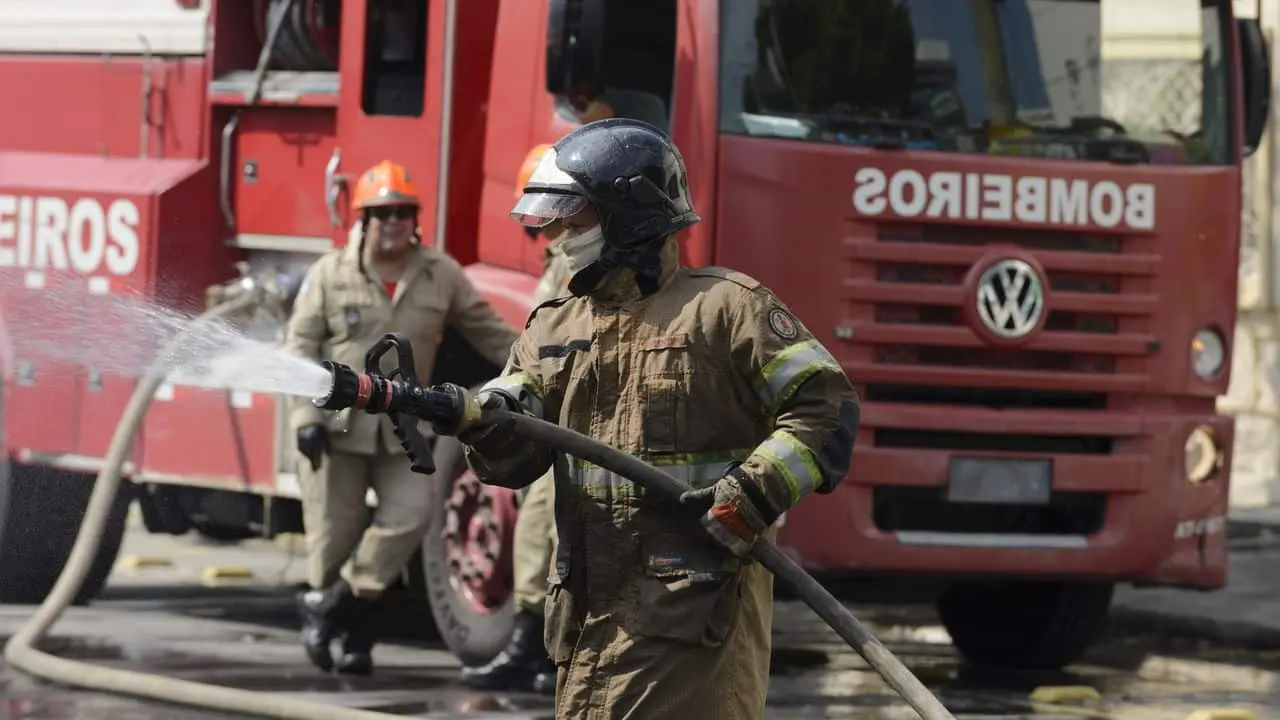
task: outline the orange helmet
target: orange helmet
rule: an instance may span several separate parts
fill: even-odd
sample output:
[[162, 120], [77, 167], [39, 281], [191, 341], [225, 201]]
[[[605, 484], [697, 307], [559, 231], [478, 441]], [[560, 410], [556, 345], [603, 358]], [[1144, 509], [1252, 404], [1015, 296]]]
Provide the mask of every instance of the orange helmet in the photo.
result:
[[553, 148], [551, 144], [541, 144], [531, 149], [527, 155], [520, 168], [517, 179], [514, 195], [518, 198], [522, 195], [524, 186], [527, 184], [532, 174], [545, 153]]
[[352, 208], [357, 211], [373, 207], [392, 205], [407, 205], [420, 206], [417, 188], [405, 167], [385, 159], [371, 168], [360, 176], [352, 197]]

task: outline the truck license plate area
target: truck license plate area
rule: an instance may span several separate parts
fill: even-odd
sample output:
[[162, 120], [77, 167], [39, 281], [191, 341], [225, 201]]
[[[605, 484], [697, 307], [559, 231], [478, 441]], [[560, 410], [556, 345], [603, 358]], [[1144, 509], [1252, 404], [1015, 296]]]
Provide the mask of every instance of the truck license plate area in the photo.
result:
[[949, 462], [947, 501], [954, 503], [970, 503], [1012, 505], [1046, 505], [1050, 503], [1052, 488], [1052, 464], [1050, 460], [1002, 459], [952, 457]]

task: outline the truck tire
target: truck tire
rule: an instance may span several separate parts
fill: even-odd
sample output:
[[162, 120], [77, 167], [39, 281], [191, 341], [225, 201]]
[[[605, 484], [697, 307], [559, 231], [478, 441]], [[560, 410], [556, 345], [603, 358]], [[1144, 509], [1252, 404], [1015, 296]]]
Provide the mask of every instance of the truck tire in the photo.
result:
[[939, 598], [937, 606], [942, 622], [959, 653], [970, 663], [979, 666], [1033, 670], [1057, 670], [1079, 659], [1104, 628], [1114, 585], [1109, 583], [1061, 582], [963, 582], [949, 586]]
[[[76, 539], [94, 484], [94, 476], [14, 463], [0, 470], [0, 604], [36, 604], [42, 602], [54, 585], [66, 562]], [[132, 484], [125, 482], [121, 486], [101, 540], [96, 558], [76, 598], [77, 604], [86, 604], [100, 594], [113, 568], [123, 539], [129, 506], [132, 499]]]
[[481, 485], [467, 467], [460, 443], [452, 438], [441, 437], [436, 440], [434, 455], [437, 471], [432, 481], [432, 516], [422, 548], [423, 572], [427, 594], [439, 634], [447, 647], [466, 665], [482, 664], [493, 658], [507, 643], [513, 630], [515, 613], [512, 592], [511, 537], [517, 512], [514, 493], [505, 489]]

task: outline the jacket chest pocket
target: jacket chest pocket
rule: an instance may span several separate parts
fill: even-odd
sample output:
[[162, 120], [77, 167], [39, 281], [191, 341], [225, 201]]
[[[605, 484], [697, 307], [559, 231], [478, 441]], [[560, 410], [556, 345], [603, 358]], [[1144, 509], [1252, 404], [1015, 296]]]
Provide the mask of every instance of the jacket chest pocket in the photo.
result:
[[355, 293], [337, 295], [328, 310], [327, 320], [333, 344], [341, 344], [360, 339], [385, 322], [386, 318], [386, 311], [374, 303], [372, 299]]
[[544, 391], [544, 402], [566, 397], [572, 391], [585, 387], [592, 388], [594, 352], [591, 339], [583, 338], [545, 344], [538, 346], [538, 364], [537, 369]]
[[411, 316], [406, 318], [404, 323], [419, 339], [437, 343], [441, 340], [447, 323], [448, 301], [437, 293], [420, 289], [411, 297], [406, 299], [407, 307], [400, 310], [403, 315], [406, 308]]
[[690, 342], [687, 334], [652, 338], [638, 344], [635, 354], [636, 374], [639, 385], [637, 392], [641, 402], [641, 432], [644, 450], [654, 453], [668, 453], [681, 451], [682, 438], [687, 435], [687, 417], [693, 361]]

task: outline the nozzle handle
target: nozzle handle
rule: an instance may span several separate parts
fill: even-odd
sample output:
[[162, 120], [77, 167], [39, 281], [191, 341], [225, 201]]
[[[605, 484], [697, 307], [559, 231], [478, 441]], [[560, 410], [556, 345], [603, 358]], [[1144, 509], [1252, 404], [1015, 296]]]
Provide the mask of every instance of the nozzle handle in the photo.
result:
[[435, 473], [436, 469], [432, 450], [425, 437], [418, 429], [418, 419], [409, 413], [400, 412], [391, 414], [394, 432], [402, 447], [411, 463], [411, 470], [416, 473], [430, 475]]

